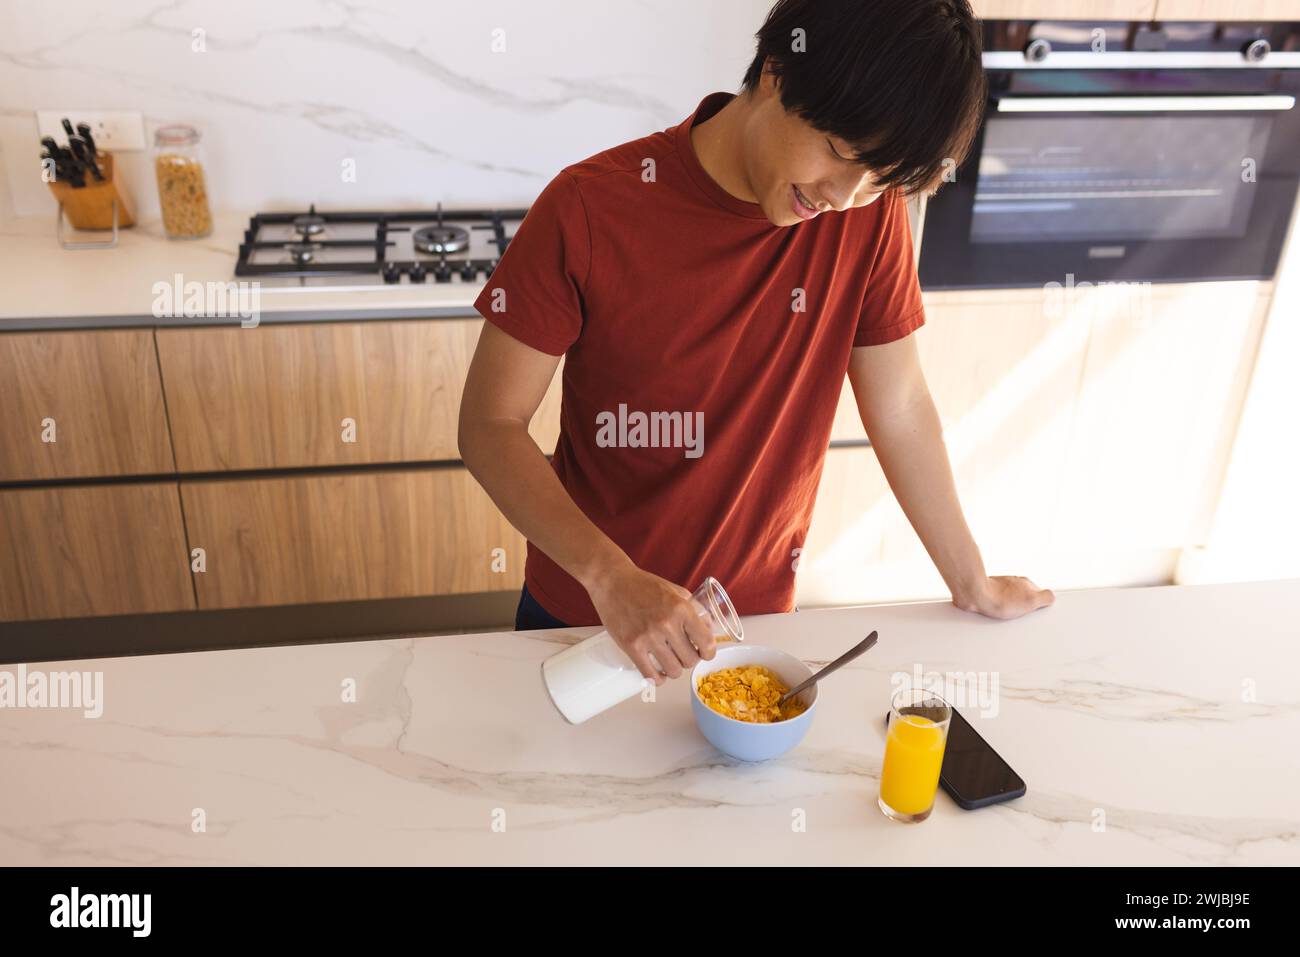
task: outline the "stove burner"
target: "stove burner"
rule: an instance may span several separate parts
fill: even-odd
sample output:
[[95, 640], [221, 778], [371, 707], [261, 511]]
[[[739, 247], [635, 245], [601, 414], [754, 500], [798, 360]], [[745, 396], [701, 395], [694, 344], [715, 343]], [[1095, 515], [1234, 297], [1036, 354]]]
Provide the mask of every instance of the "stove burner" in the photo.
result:
[[308, 243], [290, 243], [285, 245], [285, 249], [294, 263], [298, 265], [306, 265], [314, 260], [316, 251], [319, 247], [314, 244]]
[[323, 232], [325, 225], [325, 219], [321, 216], [313, 214], [305, 215], [295, 216], [291, 224], [295, 230], [304, 237], [310, 237]]
[[468, 230], [457, 226], [436, 225], [419, 229], [413, 235], [412, 241], [415, 249], [421, 252], [433, 254], [453, 254], [466, 250], [469, 246], [470, 238]]
[[435, 210], [319, 212], [313, 205], [304, 211], [257, 214], [251, 217], [240, 246], [234, 274], [239, 277], [259, 277], [267, 282], [382, 285], [391, 283], [476, 282], [489, 276], [510, 241], [513, 228], [524, 219], [527, 209], [458, 209], [445, 212], [439, 203]]

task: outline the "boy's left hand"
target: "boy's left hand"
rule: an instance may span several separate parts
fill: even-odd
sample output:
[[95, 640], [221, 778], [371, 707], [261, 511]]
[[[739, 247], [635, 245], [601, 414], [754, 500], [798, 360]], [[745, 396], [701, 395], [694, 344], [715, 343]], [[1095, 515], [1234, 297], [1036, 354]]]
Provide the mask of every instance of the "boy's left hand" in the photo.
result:
[[1027, 578], [1020, 576], [990, 576], [985, 579], [983, 588], [976, 590], [970, 597], [964, 598], [953, 597], [953, 604], [963, 610], [975, 612], [996, 619], [1013, 619], [1054, 603], [1055, 597], [1051, 590], [1040, 588]]

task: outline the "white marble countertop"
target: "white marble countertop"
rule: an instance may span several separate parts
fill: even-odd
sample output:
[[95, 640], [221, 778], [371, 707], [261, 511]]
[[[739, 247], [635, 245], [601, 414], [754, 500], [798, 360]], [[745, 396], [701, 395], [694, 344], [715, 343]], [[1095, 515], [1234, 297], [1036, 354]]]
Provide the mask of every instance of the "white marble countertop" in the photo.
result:
[[[158, 220], [146, 220], [120, 232], [119, 246], [111, 249], [65, 250], [56, 241], [54, 217], [22, 217], [0, 225], [0, 261], [5, 262], [6, 286], [0, 301], [0, 331], [132, 325], [195, 325], [216, 322], [237, 323], [239, 319], [163, 318], [154, 317], [155, 282], [172, 282], [178, 273], [185, 283], [230, 283], [238, 280], [234, 273], [239, 246], [252, 212], [216, 214], [212, 234], [199, 240], [168, 240]], [[484, 283], [455, 280], [449, 283], [337, 286], [260, 286], [260, 309], [262, 322], [305, 321], [322, 318], [381, 318], [414, 315], [475, 315], [472, 304]], [[104, 234], [69, 231], [66, 239], [80, 241], [104, 238]]]
[[[544, 695], [538, 665], [563, 644], [594, 629], [406, 639], [30, 665], [30, 670], [102, 670], [104, 710], [97, 720], [70, 709], [0, 709], [0, 864], [754, 863], [773, 864], [1300, 864], [1300, 579], [1280, 582], [1062, 592], [1053, 607], [1007, 623], [980, 618], [940, 601], [747, 618], [746, 641], [786, 648], [816, 666], [878, 629], [879, 646], [827, 681], [810, 733], [796, 750], [773, 762], [748, 766], [721, 756], [697, 733], [683, 680], [667, 683], [652, 704], [633, 699], [577, 728], [563, 722]], [[1012, 803], [967, 813], [941, 793], [929, 822], [908, 826], [886, 820], [875, 806], [892, 672], [986, 672], [999, 678], [998, 716], [975, 724], [1028, 782], [1028, 795]], [[339, 689], [355, 678], [359, 700], [343, 704]], [[196, 807], [206, 816], [206, 831], [191, 829]]]

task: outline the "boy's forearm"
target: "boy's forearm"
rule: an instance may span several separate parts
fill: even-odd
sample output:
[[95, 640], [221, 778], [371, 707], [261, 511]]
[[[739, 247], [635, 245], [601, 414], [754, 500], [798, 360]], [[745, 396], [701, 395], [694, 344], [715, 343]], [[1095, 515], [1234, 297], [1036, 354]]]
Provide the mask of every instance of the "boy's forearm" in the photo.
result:
[[590, 591], [612, 573], [631, 564], [630, 558], [579, 509], [522, 423], [513, 421], [478, 422], [461, 432], [460, 448], [463, 461], [509, 522], [530, 541]]
[[958, 604], [972, 604], [976, 595], [986, 585], [987, 575], [979, 549], [968, 526], [959, 501], [938, 413], [927, 390], [905, 410], [886, 420], [864, 422], [878, 461], [893, 493]]

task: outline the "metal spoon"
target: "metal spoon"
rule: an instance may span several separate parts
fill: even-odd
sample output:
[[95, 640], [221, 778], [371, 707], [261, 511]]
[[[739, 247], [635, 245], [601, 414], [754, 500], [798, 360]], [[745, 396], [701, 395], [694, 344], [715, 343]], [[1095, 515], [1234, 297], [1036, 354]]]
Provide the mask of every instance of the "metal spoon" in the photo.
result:
[[777, 708], [787, 700], [813, 685], [821, 679], [859, 656], [871, 648], [877, 642], [878, 632], [873, 630], [864, 640], [844, 654], [784, 694], [777, 702]]

